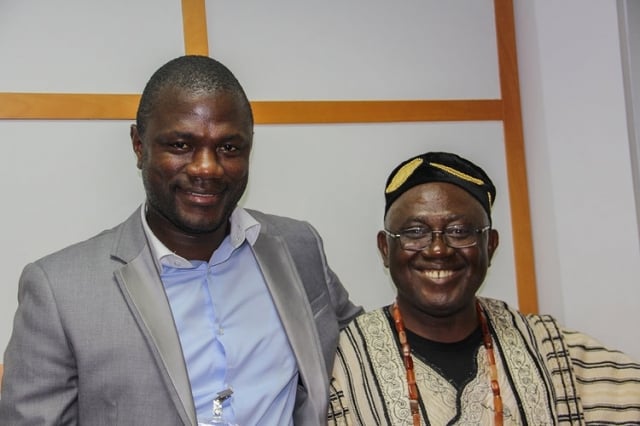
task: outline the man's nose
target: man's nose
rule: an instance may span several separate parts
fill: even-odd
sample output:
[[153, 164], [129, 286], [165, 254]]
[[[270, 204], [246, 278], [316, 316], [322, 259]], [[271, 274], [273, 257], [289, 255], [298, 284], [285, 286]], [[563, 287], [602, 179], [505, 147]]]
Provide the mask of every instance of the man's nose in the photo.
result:
[[444, 233], [440, 232], [432, 232], [432, 238], [429, 245], [426, 246], [422, 251], [432, 255], [439, 255], [448, 254], [449, 251], [453, 249], [446, 243]]
[[194, 151], [193, 155], [187, 169], [187, 173], [191, 176], [195, 177], [208, 178], [219, 176], [223, 173], [223, 169], [221, 165], [214, 149], [204, 148]]

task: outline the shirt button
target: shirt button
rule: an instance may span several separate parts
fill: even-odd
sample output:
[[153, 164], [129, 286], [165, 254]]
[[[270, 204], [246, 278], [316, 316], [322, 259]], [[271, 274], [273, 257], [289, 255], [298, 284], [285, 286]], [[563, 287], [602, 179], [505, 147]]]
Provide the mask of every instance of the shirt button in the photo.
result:
[[221, 326], [218, 330], [218, 335], [224, 335], [224, 330]]

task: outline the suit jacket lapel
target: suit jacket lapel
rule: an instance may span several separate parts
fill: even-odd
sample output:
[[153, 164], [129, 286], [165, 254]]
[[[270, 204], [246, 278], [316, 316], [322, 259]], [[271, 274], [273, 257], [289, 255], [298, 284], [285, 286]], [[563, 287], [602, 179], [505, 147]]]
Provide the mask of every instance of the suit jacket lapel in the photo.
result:
[[113, 253], [127, 263], [115, 273], [116, 279], [134, 316], [149, 344], [158, 365], [168, 389], [185, 424], [196, 425], [196, 414], [189, 379], [181, 349], [181, 344], [173, 320], [171, 310], [143, 231], [139, 210], [128, 219], [122, 228], [121, 236]]
[[310, 417], [317, 418], [323, 409], [319, 404], [328, 392], [328, 381], [318, 333], [315, 327], [314, 317], [303, 286], [287, 247], [281, 237], [269, 235], [261, 232], [253, 247], [255, 255], [261, 269], [293, 351], [296, 358], [300, 375], [308, 393], [307, 404], [314, 405], [314, 413], [308, 413]]

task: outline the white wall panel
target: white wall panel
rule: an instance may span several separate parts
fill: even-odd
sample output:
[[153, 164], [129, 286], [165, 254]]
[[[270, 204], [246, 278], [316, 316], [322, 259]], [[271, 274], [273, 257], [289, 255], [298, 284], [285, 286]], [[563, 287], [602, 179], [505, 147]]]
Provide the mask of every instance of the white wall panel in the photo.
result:
[[183, 30], [180, 0], [110, 0], [106, 1], [88, 0], [1, 0], [0, 8], [0, 91], [13, 92], [131, 93], [138, 93], [158, 63], [184, 52]]
[[567, 327], [588, 333], [605, 344], [624, 351], [640, 360], [640, 333], [638, 329], [640, 305], [640, 255], [631, 165], [632, 160], [626, 118], [623, 77], [616, 2], [599, 2], [539, 0], [517, 0], [515, 4], [526, 150], [530, 187], [532, 222], [541, 311], [559, 317]]
[[489, 0], [408, 0], [397, 2], [382, 0], [365, 0], [310, 2], [291, 0], [256, 0], [238, 1], [206, 0], [210, 53], [231, 67], [245, 86], [250, 98], [258, 100], [324, 99], [491, 99], [500, 97], [493, 2]]

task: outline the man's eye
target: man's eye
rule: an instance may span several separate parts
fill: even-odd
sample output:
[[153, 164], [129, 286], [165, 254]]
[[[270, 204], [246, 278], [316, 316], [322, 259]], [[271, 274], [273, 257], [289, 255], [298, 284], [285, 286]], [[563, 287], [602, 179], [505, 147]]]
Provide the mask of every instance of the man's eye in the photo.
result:
[[423, 238], [432, 231], [428, 230], [430, 229], [417, 227], [415, 228], [410, 228], [402, 231], [402, 235], [410, 239], [419, 239]]
[[450, 227], [445, 229], [445, 232], [448, 237], [461, 239], [462, 238], [467, 238], [472, 232], [471, 228], [461, 226], [457, 226], [455, 227]]
[[234, 152], [238, 150], [238, 148], [236, 145], [230, 144], [224, 144], [220, 146], [220, 150], [224, 152]]
[[175, 148], [179, 150], [185, 150], [189, 148], [189, 146], [187, 143], [181, 142], [174, 142], [169, 145], [173, 148]]

